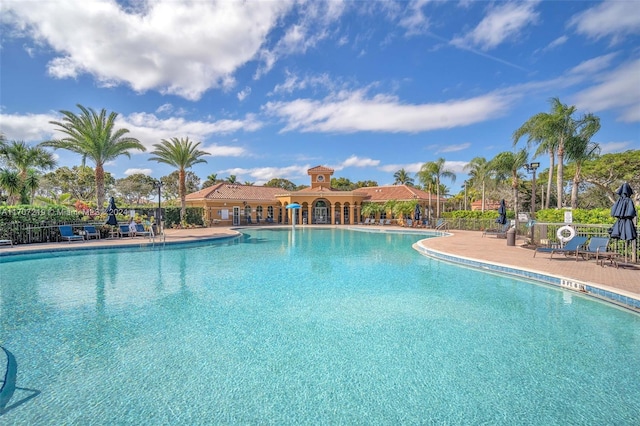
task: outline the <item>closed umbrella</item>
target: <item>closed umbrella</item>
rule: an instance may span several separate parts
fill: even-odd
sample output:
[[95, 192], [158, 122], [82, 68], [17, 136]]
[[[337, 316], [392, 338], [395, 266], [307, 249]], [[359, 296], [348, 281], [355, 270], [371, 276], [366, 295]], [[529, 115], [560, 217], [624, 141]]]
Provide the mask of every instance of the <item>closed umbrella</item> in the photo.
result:
[[498, 218], [496, 219], [496, 223], [503, 225], [507, 224], [507, 219], [506, 215], [507, 213], [506, 208], [505, 201], [503, 198], [500, 203], [500, 205], [498, 209]]
[[417, 223], [415, 224], [419, 223], [419, 222], [421, 218], [421, 210], [420, 205], [416, 204], [414, 212], [414, 221]]
[[609, 230], [611, 238], [625, 241], [625, 263], [627, 259], [627, 252], [626, 248], [628, 241], [633, 241], [637, 239], [637, 231], [634, 219], [637, 215], [636, 209], [631, 196], [634, 192], [630, 185], [625, 182], [617, 191], [619, 197], [611, 208], [611, 216], [617, 218], [614, 224]]
[[110, 197], [108, 206], [106, 211], [108, 215], [106, 223], [108, 225], [116, 226], [118, 224], [116, 216], [117, 208], [115, 204], [115, 201], [113, 197]]

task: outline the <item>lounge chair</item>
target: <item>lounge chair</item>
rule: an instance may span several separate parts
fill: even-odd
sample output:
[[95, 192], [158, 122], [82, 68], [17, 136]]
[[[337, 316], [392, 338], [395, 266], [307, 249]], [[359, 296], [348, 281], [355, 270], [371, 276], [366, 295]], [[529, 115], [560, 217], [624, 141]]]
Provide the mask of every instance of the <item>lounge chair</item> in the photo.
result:
[[84, 228], [84, 234], [87, 240], [88, 240], [92, 237], [99, 239], [101, 238], [100, 231], [99, 233], [95, 227], [96, 226], [89, 225], [85, 225]]
[[72, 226], [68, 225], [60, 225], [59, 228], [60, 234], [60, 238], [69, 242], [74, 241], [84, 241], [84, 237], [83, 236], [74, 234], [73, 231]]
[[384, 224], [384, 219], [380, 218], [382, 219], [379, 219], [378, 225], [383, 226]]
[[384, 221], [384, 225], [390, 225], [392, 224], [391, 219], [387, 219]]
[[566, 243], [564, 247], [560, 248], [555, 248], [541, 247], [537, 248], [534, 252], [534, 257], [536, 256], [537, 252], [550, 253], [550, 259], [552, 259], [554, 253], [561, 253], [565, 255], [574, 255], [577, 257], [580, 250], [584, 245], [588, 238], [584, 236], [575, 236]]
[[506, 234], [510, 227], [511, 226], [509, 222], [508, 222], [501, 227], [503, 228], [497, 229], [488, 229], [484, 231], [483, 230], [482, 237], [486, 235], [496, 235], [497, 238], [506, 238]]
[[[596, 263], [604, 266], [604, 262], [607, 260], [618, 268], [617, 259], [620, 255], [620, 254], [616, 252], [608, 251], [608, 247], [610, 239], [609, 237], [591, 237], [585, 250], [579, 250], [577, 254], [587, 261], [590, 257], [595, 257]], [[578, 260], [578, 256], [576, 256], [576, 261]]]
[[136, 230], [134, 235], [132, 236], [141, 236], [150, 237], [152, 236], [152, 232], [150, 231], [145, 230], [145, 229], [143, 224], [136, 224]]
[[118, 229], [117, 233], [118, 237], [130, 236], [134, 236], [134, 232], [133, 234], [128, 224], [124, 224], [126, 225], [118, 225]]
[[366, 218], [364, 222], [362, 223], [365, 225], [369, 225], [371, 223], [371, 219], [370, 218]]
[[13, 247], [13, 243], [12, 240], [8, 239], [0, 239], [0, 245], [11, 245], [11, 247]]

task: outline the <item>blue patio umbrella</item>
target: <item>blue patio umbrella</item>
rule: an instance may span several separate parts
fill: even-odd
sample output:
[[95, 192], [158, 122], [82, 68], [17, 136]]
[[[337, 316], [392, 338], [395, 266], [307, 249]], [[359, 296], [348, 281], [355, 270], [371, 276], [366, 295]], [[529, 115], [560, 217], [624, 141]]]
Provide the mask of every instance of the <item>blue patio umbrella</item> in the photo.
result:
[[117, 208], [115, 204], [115, 201], [113, 197], [110, 197], [108, 206], [106, 211], [108, 215], [106, 223], [108, 225], [116, 226], [118, 224], [116, 216]]
[[[628, 183], [625, 182], [618, 190], [617, 193], [620, 197], [613, 205], [611, 211], [611, 216], [617, 219], [609, 231], [611, 238], [621, 240], [626, 242], [636, 240], [637, 238], [637, 231], [634, 219], [637, 215], [637, 213], [631, 196], [634, 192]], [[626, 260], [626, 249], [625, 251], [625, 262]]]
[[291, 203], [284, 208], [289, 209], [293, 209], [292, 227], [295, 228], [296, 220], [296, 211], [300, 209], [302, 207], [297, 203]]
[[496, 223], [503, 225], [507, 223], [507, 219], [506, 215], [507, 211], [506, 208], [505, 201], [503, 198], [500, 203], [500, 205], [498, 209], [498, 218], [496, 219]]

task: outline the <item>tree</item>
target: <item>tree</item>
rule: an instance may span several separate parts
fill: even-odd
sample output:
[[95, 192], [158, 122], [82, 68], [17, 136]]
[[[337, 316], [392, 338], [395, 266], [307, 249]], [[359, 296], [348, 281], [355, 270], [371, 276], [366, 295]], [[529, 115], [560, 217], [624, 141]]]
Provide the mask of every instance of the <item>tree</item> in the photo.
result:
[[481, 206], [481, 211], [485, 212], [485, 190], [487, 181], [491, 179], [491, 172], [488, 161], [483, 157], [474, 157], [464, 168], [464, 170], [468, 170], [472, 187], [481, 190], [481, 197], [482, 201]]
[[[65, 193], [71, 194], [72, 198], [83, 201], [88, 201], [96, 198], [96, 188], [95, 173], [94, 169], [88, 166], [74, 166], [71, 168], [64, 166], [42, 176], [39, 189], [38, 194], [47, 198], [55, 198]], [[105, 171], [104, 174], [104, 179], [105, 193], [115, 184], [115, 180], [110, 173]]]
[[511, 186], [513, 194], [513, 207], [517, 220], [518, 212], [519, 196], [518, 198], [519, 175], [518, 171], [528, 162], [528, 154], [525, 148], [516, 152], [507, 151], [497, 154], [490, 162], [490, 168], [495, 171], [498, 175], [505, 174], [511, 174]]
[[6, 191], [8, 196], [7, 203], [11, 205], [16, 203], [20, 199], [21, 184], [18, 172], [7, 169], [0, 169], [0, 187]]
[[355, 183], [356, 189], [358, 188], [369, 187], [374, 187], [379, 186], [377, 182], [378, 181], [366, 180], [364, 181], [359, 181]]
[[[162, 190], [162, 194], [163, 198], [169, 200], [179, 198], [179, 171], [177, 170], [168, 175], [159, 178], [163, 185]], [[198, 191], [200, 187], [200, 179], [193, 171], [186, 171], [185, 176], [185, 185], [187, 194]]]
[[578, 194], [578, 188], [581, 181], [581, 170], [583, 162], [597, 157], [600, 152], [600, 145], [587, 139], [579, 137], [572, 137], [567, 146], [567, 157], [569, 161], [573, 161], [575, 168], [572, 184], [571, 197], [571, 205], [572, 209], [578, 208], [577, 202]]
[[598, 187], [606, 196], [611, 205], [617, 200], [618, 196], [616, 192], [623, 182], [628, 182], [635, 191], [634, 195], [636, 200], [640, 200], [640, 190], [635, 190], [635, 188], [640, 188], [640, 159], [640, 150], [630, 150], [620, 153], [605, 154], [595, 159], [585, 161], [582, 166], [581, 174], [584, 181]]
[[599, 118], [591, 114], [586, 114], [575, 120], [573, 116], [576, 111], [576, 106], [569, 106], [560, 102], [559, 98], [555, 97], [550, 100], [551, 106], [551, 113], [538, 113], [528, 120], [513, 134], [514, 146], [522, 135], [529, 134], [529, 141], [539, 143], [548, 151], [555, 150], [557, 157], [557, 208], [562, 208], [564, 178], [564, 158], [567, 143], [571, 143], [574, 137], [589, 139], [600, 129]]
[[115, 187], [116, 190], [126, 203], [139, 205], [147, 200], [155, 189], [155, 179], [149, 176], [138, 173], [137, 174], [133, 174], [124, 178], [116, 180]]
[[185, 173], [187, 169], [198, 163], [205, 163], [208, 162], [200, 157], [208, 155], [208, 153], [197, 149], [201, 142], [194, 143], [187, 138], [174, 138], [169, 140], [163, 139], [160, 144], [154, 144], [155, 150], [150, 153], [153, 155], [149, 160], [167, 164], [177, 168], [179, 175], [178, 189], [181, 206], [180, 219], [182, 223], [185, 219], [186, 211], [186, 182]]
[[225, 181], [231, 184], [235, 184], [237, 183], [237, 179], [236, 175], [231, 175], [225, 179]]
[[447, 178], [454, 182], [455, 182], [456, 176], [453, 171], [445, 168], [445, 158], [440, 158], [434, 162], [428, 162], [423, 164], [418, 174], [418, 178], [425, 187], [431, 186], [431, 182], [435, 181], [435, 185], [437, 190], [436, 217], [440, 218], [440, 200], [441, 178]]
[[404, 168], [402, 168], [395, 173], [394, 174], [394, 185], [404, 185], [413, 186], [414, 182], [414, 179], [408, 175], [408, 174]]
[[274, 178], [264, 184], [264, 186], [269, 187], [281, 188], [287, 191], [295, 191], [297, 187], [294, 183], [286, 179], [278, 178]]
[[108, 116], [104, 108], [97, 114], [93, 109], [84, 107], [78, 104], [81, 113], [77, 115], [69, 111], [60, 111], [63, 116], [62, 122], [50, 121], [50, 123], [58, 126], [57, 130], [67, 135], [63, 138], [44, 142], [40, 145], [53, 147], [55, 149], [65, 149], [81, 155], [84, 162], [87, 158], [95, 163], [95, 173], [97, 204], [97, 209], [101, 210], [104, 206], [105, 196], [105, 177], [104, 164], [123, 155], [130, 157], [130, 150], [136, 150], [145, 151], [146, 149], [137, 139], [124, 136], [130, 131], [125, 128], [115, 129], [115, 121], [118, 114], [112, 111]]
[[346, 191], [351, 191], [355, 189], [356, 189], [356, 185], [347, 178], [341, 177], [337, 178], [331, 178], [331, 182], [330, 183], [331, 187], [339, 190]]
[[38, 146], [34, 147], [30, 147], [23, 141], [13, 141], [9, 143], [3, 142], [0, 146], [0, 154], [4, 159], [9, 170], [16, 170], [18, 177], [18, 192], [20, 196], [20, 202], [27, 205], [33, 201], [33, 194], [38, 185], [38, 176], [37, 169], [51, 169], [57, 164], [52, 153]]
[[202, 185], [202, 189], [212, 186], [218, 183], [224, 181], [222, 180], [217, 178], [217, 174], [213, 173], [215, 174], [210, 174]]

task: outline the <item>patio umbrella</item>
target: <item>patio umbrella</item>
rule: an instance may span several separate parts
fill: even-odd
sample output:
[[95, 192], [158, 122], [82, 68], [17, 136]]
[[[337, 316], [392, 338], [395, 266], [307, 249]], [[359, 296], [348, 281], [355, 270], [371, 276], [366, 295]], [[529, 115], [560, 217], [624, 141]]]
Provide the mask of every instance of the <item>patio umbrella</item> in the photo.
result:
[[500, 203], [500, 205], [498, 209], [498, 218], [496, 219], [496, 223], [503, 225], [507, 224], [506, 209], [505, 201], [503, 198]]
[[118, 223], [116, 218], [116, 214], [117, 208], [115, 204], [115, 201], [113, 197], [110, 197], [108, 206], [106, 211], [108, 215], [106, 223], [108, 225], [116, 226]]
[[421, 210], [420, 205], [416, 204], [414, 212], [414, 220], [416, 221], [420, 221], [421, 215]]
[[634, 223], [634, 218], [638, 216], [631, 196], [634, 192], [628, 183], [625, 182], [616, 193], [621, 197], [613, 204], [611, 211], [611, 216], [616, 218], [616, 223], [609, 229], [611, 238], [625, 241], [625, 263], [627, 259], [626, 245], [628, 241], [632, 241], [637, 239], [636, 225]]

